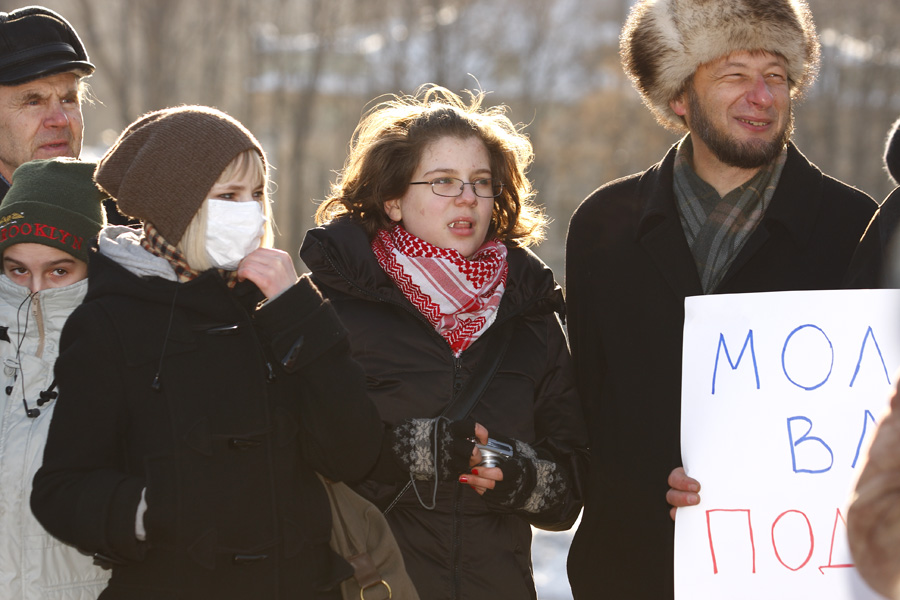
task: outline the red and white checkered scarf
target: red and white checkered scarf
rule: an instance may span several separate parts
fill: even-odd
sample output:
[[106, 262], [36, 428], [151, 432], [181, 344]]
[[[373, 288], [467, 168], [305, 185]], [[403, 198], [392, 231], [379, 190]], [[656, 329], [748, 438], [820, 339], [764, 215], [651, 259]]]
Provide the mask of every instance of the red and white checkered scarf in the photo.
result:
[[414, 306], [421, 312], [447, 342], [457, 357], [475, 341], [494, 321], [505, 287], [508, 269], [506, 247], [498, 241], [488, 241], [468, 260], [456, 250], [436, 247], [410, 234], [399, 224], [388, 230], [379, 231], [372, 243], [372, 248], [380, 265]]

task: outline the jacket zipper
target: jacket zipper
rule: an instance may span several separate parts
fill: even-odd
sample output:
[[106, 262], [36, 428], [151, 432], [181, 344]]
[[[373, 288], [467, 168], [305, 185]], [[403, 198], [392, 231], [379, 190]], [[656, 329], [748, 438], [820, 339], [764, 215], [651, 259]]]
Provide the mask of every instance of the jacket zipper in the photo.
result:
[[461, 357], [453, 356], [451, 351], [453, 362], [453, 372], [452, 383], [451, 398], [455, 398], [462, 386], [461, 368], [462, 364]]
[[32, 305], [32, 310], [38, 330], [39, 338], [38, 345], [35, 354], [36, 358], [42, 358], [45, 341], [45, 331], [39, 293], [35, 293], [33, 296]]
[[[461, 495], [461, 485], [455, 487], [453, 498], [453, 514], [451, 560], [451, 598], [455, 599], [459, 597], [459, 563], [461, 551], [461, 537], [460, 533], [462, 516], [460, 503]], [[453, 354], [453, 378], [451, 398], [455, 398], [460, 390], [462, 385], [461, 376], [461, 357], [457, 357]]]

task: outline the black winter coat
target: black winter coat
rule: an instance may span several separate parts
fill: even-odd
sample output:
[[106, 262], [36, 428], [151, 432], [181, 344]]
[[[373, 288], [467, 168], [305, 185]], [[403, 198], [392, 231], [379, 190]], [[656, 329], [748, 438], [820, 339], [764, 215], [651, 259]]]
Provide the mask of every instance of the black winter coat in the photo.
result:
[[[674, 526], [665, 497], [669, 472], [680, 465], [680, 405], [684, 298], [702, 294], [700, 280], [678, 216], [673, 189], [674, 147], [660, 163], [641, 173], [604, 185], [589, 196], [573, 215], [568, 233], [566, 281], [570, 339], [579, 389], [588, 416], [591, 441], [591, 473], [583, 517], [569, 553], [569, 575], [576, 600], [628, 599], [672, 599]], [[714, 293], [824, 289], [841, 288], [851, 257], [877, 206], [867, 195], [823, 174], [791, 144], [785, 168], [767, 211]]]
[[[403, 552], [405, 564], [423, 600], [467, 599], [520, 600], [536, 597], [531, 576], [531, 524], [552, 530], [569, 528], [579, 513], [582, 498], [578, 487], [584, 465], [576, 451], [586, 446], [586, 432], [572, 377], [568, 346], [555, 311], [562, 311], [562, 295], [548, 268], [533, 254], [522, 248], [509, 249], [507, 285], [495, 323], [457, 360], [448, 345], [381, 269], [361, 228], [344, 219], [309, 231], [300, 252], [322, 293], [329, 298], [349, 331], [353, 355], [364, 367], [370, 394], [384, 421], [393, 426], [409, 418], [428, 418], [437, 416], [480, 361], [487, 339], [496, 333], [497, 324], [516, 319], [512, 340], [498, 371], [472, 415], [491, 432], [532, 444], [542, 458], [555, 461], [568, 471], [572, 489], [563, 507], [546, 514], [532, 514], [489, 506], [473, 489], [454, 481], [438, 483], [436, 509], [424, 510], [411, 488], [388, 513], [388, 520]], [[368, 480], [357, 490], [384, 509], [408, 481], [408, 477], [389, 484]], [[432, 503], [433, 481], [416, 482], [423, 502]]]
[[870, 287], [881, 287], [890, 288], [897, 285], [900, 268], [898, 250], [900, 250], [900, 239], [895, 235], [900, 218], [900, 187], [897, 187], [884, 199], [868, 227], [853, 257], [848, 276], [848, 286], [857, 288]]
[[[365, 393], [363, 373], [347, 352], [346, 331], [307, 277], [257, 309], [262, 294], [248, 281], [231, 290], [213, 269], [187, 284], [136, 276], [98, 252], [90, 260], [89, 290], [84, 304], [74, 311], [63, 330], [56, 374], [60, 393], [42, 467], [35, 479], [31, 508], [44, 526], [55, 536], [112, 563], [112, 577], [102, 600], [292, 599], [334, 598], [334, 592], [319, 592], [352, 572], [349, 565], [329, 550], [330, 503], [313, 469], [335, 480], [360, 478], [369, 470], [381, 444], [382, 425]], [[146, 542], [135, 539], [135, 515], [146, 487]]]

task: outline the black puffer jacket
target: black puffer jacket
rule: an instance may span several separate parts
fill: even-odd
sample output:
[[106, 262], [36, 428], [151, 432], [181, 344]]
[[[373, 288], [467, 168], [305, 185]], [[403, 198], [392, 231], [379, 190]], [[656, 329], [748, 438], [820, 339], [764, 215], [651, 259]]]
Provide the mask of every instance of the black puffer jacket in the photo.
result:
[[[515, 318], [514, 334], [497, 374], [471, 415], [492, 433], [516, 439], [535, 447], [541, 457], [556, 462], [565, 472], [569, 489], [564, 502], [551, 511], [535, 514], [492, 507], [470, 488], [453, 481], [438, 483], [436, 509], [424, 510], [411, 488], [388, 513], [388, 519], [403, 551], [406, 566], [423, 599], [523, 599], [536, 597], [531, 576], [531, 524], [548, 529], [565, 529], [572, 525], [580, 509], [580, 452], [587, 443], [580, 405], [574, 389], [568, 348], [556, 311], [562, 312], [562, 295], [548, 268], [532, 253], [520, 248], [510, 248], [508, 281], [495, 324], [457, 359], [445, 341], [407, 299], [378, 264], [362, 229], [344, 219], [309, 232], [300, 253], [322, 293], [330, 299], [349, 332], [352, 352], [366, 372], [369, 391], [384, 420], [392, 427], [410, 418], [436, 417], [452, 397], [454, 386], [462, 385], [483, 357], [485, 341], [496, 333], [497, 325]], [[409, 480], [403, 478], [390, 485], [369, 480], [358, 486], [359, 491], [384, 509]], [[432, 502], [433, 481], [419, 481], [416, 489], [427, 504]]]
[[[213, 270], [186, 284], [135, 275], [100, 253], [91, 257], [89, 290], [85, 303], [73, 312], [64, 329], [56, 372], [60, 393], [42, 468], [35, 479], [31, 508], [49, 532], [86, 551], [103, 555], [113, 563], [112, 579], [102, 599], [281, 599], [334, 598], [334, 592], [319, 591], [351, 571], [349, 565], [329, 550], [330, 514], [328, 499], [313, 469], [337, 480], [361, 478], [370, 468], [381, 444], [382, 424], [365, 394], [363, 373], [347, 352], [346, 331], [306, 277], [277, 298], [257, 308], [262, 294], [248, 281], [230, 290]], [[146, 542], [135, 539], [135, 514], [146, 487]]]

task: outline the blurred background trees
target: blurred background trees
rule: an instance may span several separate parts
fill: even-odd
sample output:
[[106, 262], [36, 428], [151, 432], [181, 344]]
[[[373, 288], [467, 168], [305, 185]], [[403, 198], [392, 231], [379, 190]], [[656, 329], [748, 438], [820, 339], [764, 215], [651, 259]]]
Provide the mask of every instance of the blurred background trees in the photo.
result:
[[[480, 88], [490, 92], [488, 104], [508, 104], [513, 121], [523, 123], [537, 150], [532, 175], [544, 207], [554, 221], [547, 241], [536, 250], [562, 280], [565, 230], [572, 211], [588, 193], [604, 182], [641, 170], [659, 160], [676, 137], [657, 126], [620, 70], [617, 38], [631, 0], [42, 0], [45, 5], [62, 13], [78, 29], [98, 70], [90, 81], [98, 102], [86, 109], [86, 156], [99, 156], [127, 124], [146, 111], [173, 105], [195, 103], [214, 105], [242, 120], [260, 139], [274, 164], [275, 205], [280, 234], [276, 244], [295, 255], [314, 212], [343, 163], [353, 128], [374, 98], [391, 93], [412, 93], [421, 83], [434, 82], [456, 91]], [[892, 188], [881, 161], [886, 131], [900, 113], [900, 13], [894, 0], [809, 0], [823, 45], [823, 62], [819, 80], [806, 101], [797, 108], [797, 142], [806, 155], [826, 172], [860, 188], [881, 201]], [[11, 10], [25, 3], [0, 0], [0, 10]]]

